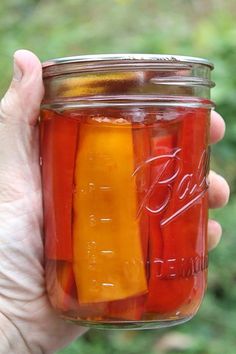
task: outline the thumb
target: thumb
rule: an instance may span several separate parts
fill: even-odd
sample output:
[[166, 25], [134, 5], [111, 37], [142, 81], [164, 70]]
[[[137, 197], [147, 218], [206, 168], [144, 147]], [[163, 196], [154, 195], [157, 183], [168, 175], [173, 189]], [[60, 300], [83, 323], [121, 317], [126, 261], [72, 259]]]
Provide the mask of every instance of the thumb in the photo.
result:
[[8, 90], [0, 103], [0, 119], [2, 123], [17, 123], [24, 122], [31, 125], [35, 124], [38, 118], [40, 105], [44, 92], [42, 77], [42, 67], [40, 61], [32, 52], [25, 50], [17, 50], [14, 55], [14, 65], [13, 63], [14, 71], [12, 81]]
[[[38, 127], [36, 124], [39, 114], [40, 105], [44, 92], [42, 78], [42, 68], [39, 59], [31, 52], [24, 50], [19, 50], [14, 55], [14, 73], [12, 81], [8, 90], [0, 103], [0, 204], [6, 202], [17, 200], [26, 196], [30, 196], [30, 192], [40, 190], [39, 156], [38, 155]], [[23, 210], [19, 208], [19, 213]]]

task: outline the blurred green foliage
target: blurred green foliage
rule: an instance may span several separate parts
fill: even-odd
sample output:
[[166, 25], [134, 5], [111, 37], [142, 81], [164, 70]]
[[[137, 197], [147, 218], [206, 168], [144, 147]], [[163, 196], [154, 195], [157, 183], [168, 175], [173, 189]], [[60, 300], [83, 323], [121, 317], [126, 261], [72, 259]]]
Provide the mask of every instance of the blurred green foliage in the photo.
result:
[[[236, 350], [236, 261], [236, 257], [234, 236], [236, 228], [236, 163], [235, 159], [236, 139], [236, 40], [236, 4], [235, 0], [107, 0], [2, 0], [0, 6], [0, 95], [4, 93], [10, 81], [13, 51], [20, 48], [28, 48], [35, 52], [42, 61], [55, 57], [94, 53], [112, 53], [131, 52], [177, 54], [190, 55], [208, 58], [216, 65], [212, 76], [217, 85], [212, 92], [212, 98], [216, 103], [217, 111], [223, 115], [227, 124], [226, 139], [212, 148], [212, 165], [219, 172], [226, 176], [231, 186], [232, 194], [230, 204], [222, 210], [212, 212], [212, 216], [218, 219], [222, 223], [224, 232], [224, 241], [210, 256], [209, 282], [207, 294], [197, 316], [188, 323], [168, 330], [146, 331], [90, 331], [59, 354], [71, 353], [93, 354], [145, 354], [163, 353], [173, 354], [178, 351], [184, 354], [235, 354]], [[174, 335], [182, 342], [182, 347], [170, 346]], [[170, 344], [165, 346], [164, 339]]]

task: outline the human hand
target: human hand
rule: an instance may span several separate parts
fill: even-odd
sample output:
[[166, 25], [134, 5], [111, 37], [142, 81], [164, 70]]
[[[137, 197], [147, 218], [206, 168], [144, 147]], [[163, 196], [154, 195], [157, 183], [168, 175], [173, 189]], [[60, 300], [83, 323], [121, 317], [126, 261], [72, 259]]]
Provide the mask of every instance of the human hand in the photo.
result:
[[0, 104], [0, 241], [0, 354], [15, 353], [23, 354], [52, 353], [66, 345], [86, 330], [68, 323], [59, 318], [50, 305], [45, 288], [43, 263], [42, 214], [41, 186], [38, 151], [38, 130], [37, 123], [40, 105], [43, 95], [42, 71], [40, 62], [36, 56], [27, 51], [17, 51], [15, 55], [15, 74], [10, 87]]
[[[15, 75], [9, 89], [0, 104], [0, 252], [0, 330], [2, 334], [0, 342], [1, 353], [52, 353], [59, 349], [85, 331], [80, 327], [69, 324], [60, 319], [51, 307], [46, 293], [45, 286], [43, 263], [42, 217], [41, 185], [38, 152], [38, 130], [37, 121], [40, 105], [43, 95], [42, 73], [41, 64], [36, 56], [27, 51], [17, 51], [15, 55]], [[223, 178], [211, 172], [210, 177], [209, 203], [211, 208], [220, 207], [226, 204], [229, 196], [229, 187]], [[218, 141], [224, 136], [224, 121], [217, 113], [212, 112], [211, 137], [211, 144]], [[209, 248], [213, 249], [219, 241], [221, 234], [221, 226], [215, 221], [209, 220]]]

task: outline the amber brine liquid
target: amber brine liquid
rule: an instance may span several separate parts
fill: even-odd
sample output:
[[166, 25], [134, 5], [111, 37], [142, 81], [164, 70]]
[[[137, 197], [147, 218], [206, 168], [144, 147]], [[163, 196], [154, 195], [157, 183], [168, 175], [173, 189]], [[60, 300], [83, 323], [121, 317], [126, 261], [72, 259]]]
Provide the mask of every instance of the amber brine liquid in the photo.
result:
[[41, 124], [41, 156], [44, 204], [46, 279], [49, 297], [53, 306], [66, 318], [90, 324], [133, 325], [139, 328], [139, 323], [152, 323], [161, 326], [187, 319], [195, 314], [201, 302], [206, 285], [207, 253], [206, 237], [207, 217], [208, 159], [208, 138], [209, 110], [202, 108], [172, 107], [146, 108], [137, 109], [109, 108], [68, 110], [57, 113], [51, 110], [43, 110]]

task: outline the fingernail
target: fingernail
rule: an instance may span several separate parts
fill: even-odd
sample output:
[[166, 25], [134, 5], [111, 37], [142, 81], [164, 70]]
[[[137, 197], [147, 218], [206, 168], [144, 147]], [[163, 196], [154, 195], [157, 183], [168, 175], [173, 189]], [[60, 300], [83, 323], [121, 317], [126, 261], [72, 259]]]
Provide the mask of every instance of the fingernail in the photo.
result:
[[13, 72], [13, 79], [17, 81], [20, 81], [22, 79], [23, 73], [21, 69], [18, 65], [14, 57]]

